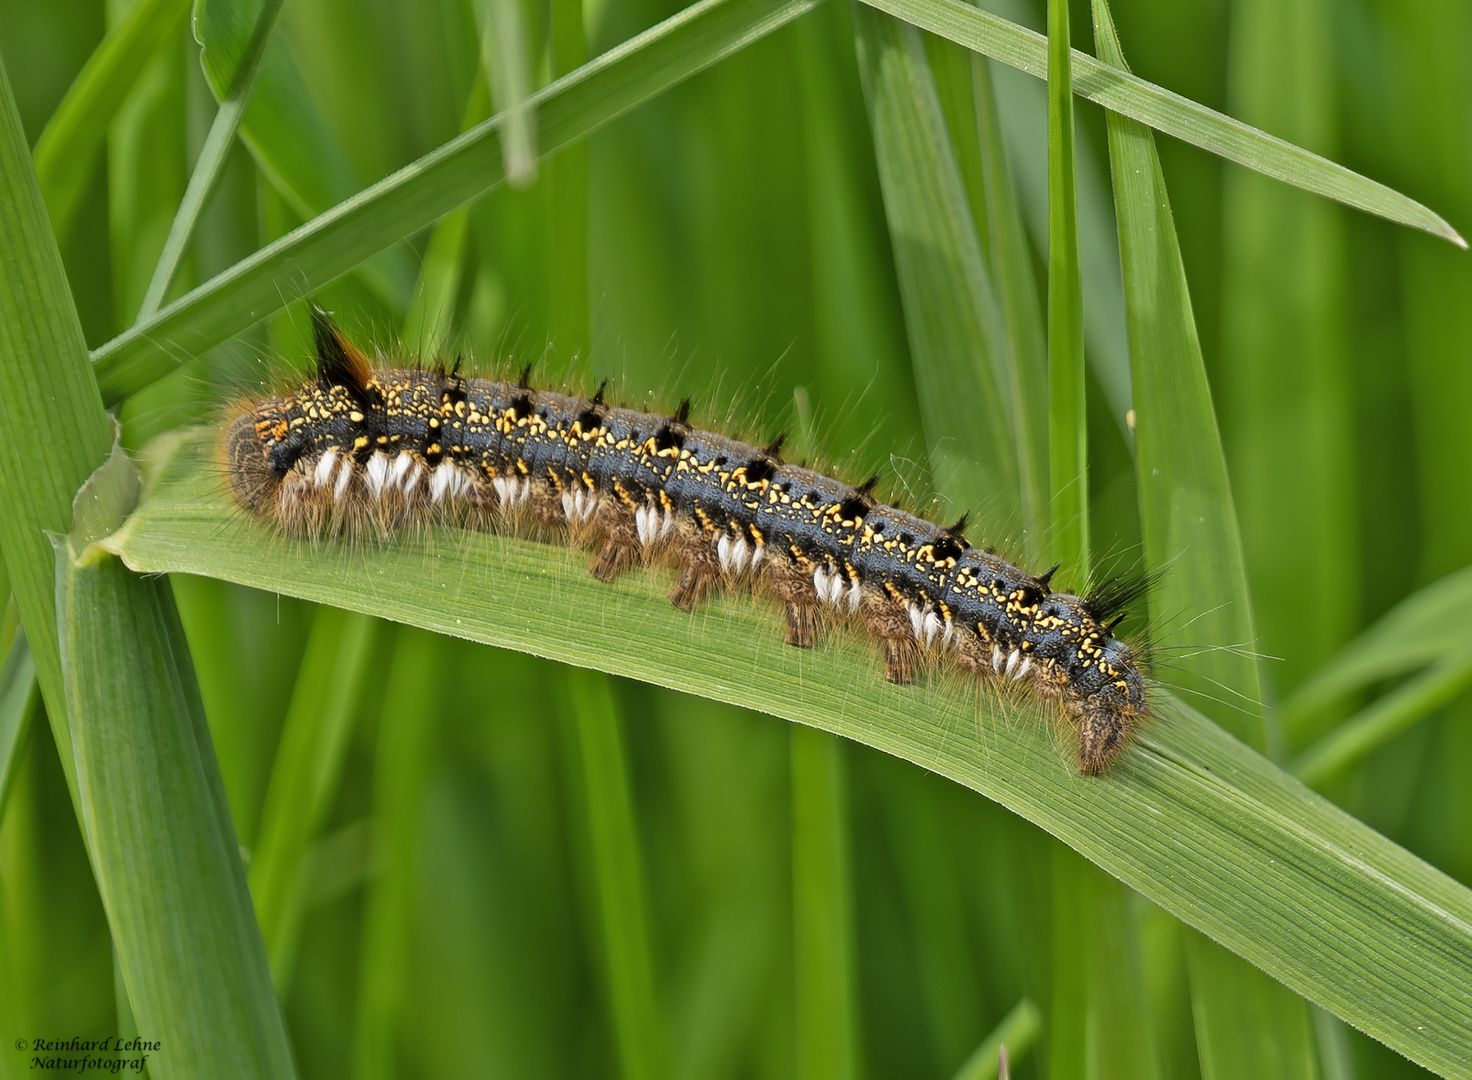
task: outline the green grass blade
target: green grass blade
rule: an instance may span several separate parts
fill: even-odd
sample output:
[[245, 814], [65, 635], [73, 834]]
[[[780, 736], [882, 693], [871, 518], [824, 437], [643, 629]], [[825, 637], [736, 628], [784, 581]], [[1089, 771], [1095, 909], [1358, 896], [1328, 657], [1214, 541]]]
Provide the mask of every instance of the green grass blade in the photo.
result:
[[422, 802], [429, 775], [429, 758], [436, 714], [430, 703], [442, 672], [442, 643], [432, 635], [406, 628], [398, 632], [394, 657], [386, 680], [374, 768], [374, 841], [381, 867], [370, 885], [365, 904], [358, 1001], [354, 1035], [354, 1076], [359, 1080], [390, 1080], [394, 1076], [395, 1020], [403, 1000], [409, 956], [411, 920]]
[[[102, 346], [93, 356], [105, 399], [118, 402], [168, 372], [179, 364], [279, 311], [289, 299], [308, 293], [348, 272], [368, 257], [496, 186], [504, 177], [499, 144], [504, 117], [495, 117], [328, 211], [172, 303], [155, 316]], [[546, 155], [580, 139], [609, 120], [760, 38], [809, 10], [817, 0], [703, 0], [532, 95], [527, 104], [535, 111], [541, 150]]]
[[797, 1076], [817, 1080], [855, 1080], [859, 1075], [855, 971], [846, 774], [843, 745], [828, 733], [794, 725], [790, 733], [792, 822], [793, 925], [795, 962]]
[[20, 755], [36, 713], [40, 706], [40, 694], [35, 675], [35, 666], [23, 633], [18, 632], [0, 670], [0, 821], [4, 821], [4, 813], [13, 784]]
[[73, 495], [106, 456], [113, 436], [94, 380], [88, 376], [85, 342], [7, 77], [0, 63], [0, 507], [0, 540], [20, 615], [24, 624], [56, 744], [75, 802], [76, 788], [61, 677], [55, 616], [55, 556], [45, 533], [70, 529]]
[[[1344, 214], [1340, 208], [1240, 169], [1223, 175], [1223, 325], [1218, 399], [1255, 606], [1260, 651], [1276, 661], [1262, 666], [1278, 696], [1298, 685], [1336, 649], [1359, 618], [1359, 494], [1362, 478], [1351, 464], [1359, 453], [1354, 385], [1360, 378], [1346, 340]], [[1229, 89], [1234, 112], [1316, 148], [1333, 147], [1336, 92], [1333, 20], [1322, 0], [1247, 0], [1234, 6]]]
[[139, 0], [105, 37], [75, 79], [39, 137], [34, 152], [34, 163], [56, 237], [67, 238], [79, 205], [93, 174], [93, 167], [102, 148], [110, 122], [161, 43], [169, 38], [188, 8], [188, 0]]
[[980, 523], [990, 536], [1015, 536], [1023, 524], [1018, 459], [1012, 419], [1017, 410], [1010, 346], [1005, 339], [996, 298], [922, 39], [915, 29], [859, 6], [853, 10], [859, 55], [906, 322], [916, 387], [927, 438], [933, 486], [952, 501], [943, 514], [970, 509], [982, 510]]
[[1090, 578], [1087, 418], [1085, 387], [1082, 287], [1074, 156], [1074, 131], [1068, 0], [1048, 0], [1048, 144], [1049, 148], [1048, 335], [1049, 416], [1052, 559], [1073, 570], [1072, 580], [1083, 582]]
[[493, 103], [505, 119], [503, 130], [503, 167], [507, 181], [513, 188], [524, 189], [535, 181], [537, 174], [536, 115], [526, 104], [531, 91], [531, 79], [528, 38], [520, 0], [475, 0], [474, 7], [481, 26], [483, 66], [490, 74]]
[[329, 607], [317, 611], [298, 673], [261, 814], [259, 830], [250, 865], [249, 886], [277, 990], [284, 999], [290, 985], [302, 915], [303, 862], [336, 796], [349, 735], [363, 694], [374, 642], [374, 620]]
[[1472, 568], [1465, 568], [1434, 582], [1405, 599], [1331, 658], [1281, 707], [1280, 713], [1286, 734], [1292, 735], [1304, 728], [1316, 712], [1332, 702], [1381, 681], [1419, 669], [1446, 657], [1472, 639]]
[[294, 1075], [284, 1029], [245, 884], [245, 876], [183, 634], [166, 580], [139, 577], [89, 541], [118, 521], [137, 492], [136, 472], [119, 449], [78, 495], [77, 531], [57, 536], [56, 599], [65, 694], [82, 814], [92, 865], [138, 1030], [161, 1045], [147, 1059], [148, 1074], [157, 1078], [210, 1076], [287, 1077]]
[[1169, 694], [1108, 778], [1094, 781], [1074, 775], [1070, 753], [1055, 742], [1041, 706], [1027, 699], [979, 697], [955, 677], [932, 675], [911, 688], [885, 684], [869, 643], [841, 634], [813, 651], [788, 649], [765, 610], [743, 598], [716, 598], [694, 619], [667, 603], [668, 575], [635, 572], [609, 587], [586, 575], [584, 554], [500, 535], [468, 534], [462, 539], [405, 536], [392, 546], [358, 548], [283, 542], [228, 504], [211, 469], [215, 431], [158, 440], [148, 451], [148, 490], [137, 512], [106, 543], [138, 571], [204, 574], [714, 698], [841, 734], [965, 784], [1044, 828], [1141, 893], [1293, 988], [1412, 1059], [1449, 1075], [1472, 1076], [1472, 893], [1325, 801]]
[[[1155, 649], [1172, 661], [1167, 677], [1245, 742], [1266, 753], [1269, 744], [1261, 708], [1261, 691], [1256, 659], [1249, 653], [1256, 641], [1235, 511], [1173, 219], [1152, 132], [1134, 120], [1109, 113], [1108, 128], [1131, 352], [1137, 476], [1146, 559], [1149, 568], [1162, 574], [1150, 594]], [[1102, 58], [1123, 65], [1106, 7], [1095, 0], [1096, 39]]]
[[624, 1080], [658, 1080], [669, 1075], [668, 1048], [656, 992], [643, 865], [622, 734], [622, 725], [607, 677], [596, 672], [578, 671], [568, 674], [584, 781], [609, 995]]
[[[1169, 201], [1151, 131], [1132, 120], [1111, 113], [1107, 119], [1131, 349], [1133, 391], [1136, 413], [1136, 472], [1147, 561], [1165, 572], [1151, 591], [1151, 610], [1158, 622], [1156, 648], [1190, 647], [1196, 654], [1179, 656], [1173, 679], [1206, 702], [1228, 694], [1229, 703], [1213, 712], [1242, 739], [1265, 753], [1272, 742], [1261, 710], [1259, 673], [1253, 655], [1235, 651], [1256, 642], [1236, 516]], [[1193, 984], [1193, 1003], [1203, 1077], [1242, 1075], [1241, 1064], [1264, 1073], [1310, 1054], [1307, 1004], [1216, 944], [1203, 941], [1198, 951], [1213, 958], [1210, 980]], [[1105, 0], [1093, 0], [1096, 43], [1101, 59], [1123, 68], [1124, 61]], [[1259, 1025], [1249, 1032], [1232, 1003], [1249, 999], [1272, 1003], [1253, 1016]], [[1202, 612], [1186, 626], [1176, 615], [1180, 612]]]
[[1304, 783], [1318, 787], [1335, 774], [1364, 758], [1387, 741], [1437, 710], [1459, 698], [1472, 684], [1472, 645], [1463, 645], [1422, 674], [1343, 722], [1308, 748], [1292, 762], [1291, 769]]
[[1249, 1076], [1266, 1080], [1319, 1080], [1309, 1010], [1289, 990], [1203, 936], [1189, 932], [1186, 947], [1197, 1042], [1203, 1080], [1218, 1080]]
[[952, 1080], [994, 1080], [998, 1075], [1001, 1054], [1004, 1047], [1011, 1063], [1022, 1060], [1038, 1038], [1042, 1027], [1041, 1015], [1037, 1007], [1030, 999], [1024, 998], [1016, 1005], [979, 1046]]
[[[1420, 229], [1465, 248], [1466, 243], [1444, 219], [1410, 198], [1346, 168], [1075, 50], [1072, 56], [1074, 91], [1107, 109], [1271, 177], [1401, 224]], [[1040, 78], [1047, 77], [1046, 39], [1042, 35], [956, 0], [864, 0], [891, 15]]]
[[137, 321], [146, 320], [157, 311], [173, 280], [200, 216], [220, 177], [251, 95], [260, 61], [283, 0], [263, 0], [259, 14], [203, 144], [138, 312]]

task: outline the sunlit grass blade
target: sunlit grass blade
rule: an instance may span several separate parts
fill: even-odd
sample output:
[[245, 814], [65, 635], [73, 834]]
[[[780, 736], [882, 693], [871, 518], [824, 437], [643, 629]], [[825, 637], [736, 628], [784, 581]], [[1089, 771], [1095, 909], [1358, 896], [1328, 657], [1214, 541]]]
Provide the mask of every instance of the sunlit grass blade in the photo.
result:
[[0, 821], [4, 820], [4, 813], [13, 783], [19, 756], [40, 704], [39, 688], [35, 676], [35, 667], [23, 633], [18, 633], [0, 670]]
[[851, 1080], [859, 1076], [853, 924], [846, 774], [843, 745], [828, 733], [795, 725], [790, 734], [792, 818], [793, 921], [796, 1007], [797, 1076]]
[[34, 163], [56, 237], [67, 238], [80, 202], [92, 177], [110, 122], [161, 43], [170, 37], [189, 7], [189, 0], [139, 0], [107, 35], [83, 67], [48, 122], [35, 146]]
[[528, 37], [520, 0], [475, 0], [474, 7], [480, 24], [484, 68], [489, 74], [493, 89], [492, 102], [505, 119], [502, 142], [504, 170], [508, 184], [516, 188], [527, 188], [537, 177], [536, 115], [526, 104], [531, 92], [531, 79]]
[[577, 731], [593, 859], [607, 987], [624, 1080], [661, 1080], [669, 1075], [668, 1047], [655, 986], [644, 872], [620, 719], [607, 676], [594, 671], [569, 672], [568, 686]]
[[[500, 147], [501, 117], [494, 117], [264, 248], [101, 347], [93, 356], [105, 400], [121, 400], [204, 350], [265, 319], [297, 296], [307, 294], [354, 268], [365, 259], [497, 185], [504, 179]], [[546, 155], [581, 138], [609, 120], [791, 21], [811, 8], [817, 0], [703, 0], [532, 95], [527, 104], [536, 113], [540, 148]]]
[[1049, 172], [1048, 309], [1049, 445], [1052, 531], [1050, 535], [1052, 559], [1072, 569], [1075, 582], [1090, 580], [1090, 555], [1087, 434], [1082, 293], [1075, 173], [1073, 101], [1068, 0], [1048, 0], [1048, 153]]
[[906, 322], [917, 394], [926, 431], [933, 486], [952, 502], [943, 512], [979, 511], [979, 526], [993, 536], [1015, 536], [1022, 525], [1017, 447], [1013, 437], [1014, 373], [994, 291], [921, 37], [915, 29], [863, 7], [853, 9], [860, 62]]
[[715, 698], [841, 734], [965, 784], [1046, 829], [1121, 880], [1304, 995], [1429, 1068], [1472, 1077], [1472, 893], [1327, 802], [1167, 693], [1157, 695], [1157, 719], [1145, 726], [1105, 780], [1075, 775], [1070, 753], [1055, 742], [1043, 709], [1030, 699], [978, 696], [957, 677], [934, 673], [910, 688], [886, 685], [869, 643], [839, 634], [814, 651], [789, 649], [764, 609], [742, 598], [715, 598], [694, 618], [667, 603], [667, 576], [637, 571], [607, 587], [587, 576], [584, 554], [495, 534], [400, 538], [394, 545], [345, 551], [336, 544], [283, 542], [228, 504], [208, 466], [215, 432], [198, 432], [155, 442], [144, 457], [150, 477], [140, 509], [106, 543], [138, 571], [204, 574]]
[[970, 1058], [954, 1076], [952, 1080], [993, 1080], [998, 1074], [1003, 1047], [1012, 1063], [1022, 1060], [1036, 1041], [1042, 1028], [1041, 1015], [1037, 1007], [1030, 999], [1024, 998], [1017, 1004], [977, 1048]]
[[75, 777], [62, 688], [55, 615], [55, 556], [45, 533], [69, 530], [74, 493], [108, 454], [113, 435], [94, 381], [87, 373], [86, 348], [57, 245], [38, 184], [7, 75], [0, 62], [0, 506], [0, 539], [21, 619], [24, 624], [57, 748], [75, 802]]
[[160, 1078], [201, 1076], [290, 1077], [295, 1072], [245, 883], [245, 875], [184, 637], [166, 580], [138, 576], [89, 541], [119, 521], [138, 491], [136, 473], [118, 450], [78, 494], [77, 531], [57, 536], [56, 599], [67, 721], [70, 726], [83, 825], [96, 879], [138, 1029], [160, 1044], [147, 1063], [149, 1075]]
[[[1075, 50], [1072, 57], [1074, 92], [1116, 113], [1274, 178], [1466, 247], [1466, 243], [1447, 221], [1414, 200], [1346, 168]], [[1046, 39], [1041, 35], [957, 0], [865, 0], [887, 13], [1040, 78], [1047, 78]]]
[[302, 915], [303, 862], [336, 796], [352, 723], [365, 690], [375, 635], [375, 620], [332, 608], [320, 608], [315, 616], [284, 725], [264, 803], [249, 872], [250, 890], [277, 990], [284, 998], [290, 985]]
[[223, 170], [253, 88], [261, 57], [283, 0], [263, 0], [255, 26], [250, 34], [201, 149], [138, 313], [138, 322], [151, 317], [162, 303], [190, 241], [195, 226]]
[[[1241, 739], [1265, 753], [1270, 747], [1262, 715], [1258, 662], [1250, 652], [1256, 640], [1236, 516], [1178, 240], [1152, 133], [1133, 119], [1107, 115], [1131, 354], [1137, 477], [1146, 561], [1159, 577], [1151, 590], [1152, 646], [1164, 662], [1159, 676], [1190, 693], [1191, 698]], [[1094, 0], [1095, 34], [1101, 58], [1124, 65], [1106, 7]]]
[[411, 920], [423, 795], [429, 776], [431, 739], [436, 728], [432, 696], [442, 672], [442, 646], [432, 635], [404, 627], [397, 632], [394, 656], [384, 689], [374, 773], [374, 843], [380, 868], [367, 889], [360, 954], [360, 980], [354, 1035], [353, 1075], [359, 1080], [390, 1080], [394, 1075], [394, 1020], [402, 1006], [409, 959]]

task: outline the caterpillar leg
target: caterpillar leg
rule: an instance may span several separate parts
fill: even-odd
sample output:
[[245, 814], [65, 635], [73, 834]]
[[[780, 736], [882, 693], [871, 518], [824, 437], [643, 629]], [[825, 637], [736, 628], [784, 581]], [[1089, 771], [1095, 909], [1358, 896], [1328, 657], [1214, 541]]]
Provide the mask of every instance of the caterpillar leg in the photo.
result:
[[1099, 776], [1106, 772], [1113, 760], [1125, 743], [1129, 730], [1128, 719], [1115, 710], [1106, 709], [1086, 709], [1081, 718], [1079, 728], [1078, 768], [1080, 775]]
[[787, 600], [784, 605], [784, 612], [786, 623], [785, 644], [802, 648], [812, 648], [815, 641], [814, 614], [814, 605], [796, 600]]
[[671, 603], [682, 610], [689, 612], [694, 606], [708, 591], [715, 577], [702, 563], [691, 561], [682, 566], [680, 576], [668, 595]]
[[918, 650], [913, 637], [884, 637], [883, 641], [885, 664], [885, 676], [887, 681], [900, 685], [907, 685], [913, 682]]
[[610, 583], [632, 563], [636, 548], [618, 539], [609, 537], [600, 545], [589, 569], [594, 578], [604, 583]]

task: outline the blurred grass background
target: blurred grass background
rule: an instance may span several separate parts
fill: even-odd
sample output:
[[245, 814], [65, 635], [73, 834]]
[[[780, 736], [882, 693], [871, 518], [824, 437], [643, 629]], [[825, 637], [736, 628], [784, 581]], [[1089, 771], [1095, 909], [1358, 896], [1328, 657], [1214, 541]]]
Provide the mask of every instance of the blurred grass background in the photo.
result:
[[[303, 1076], [953, 1076], [1010, 1016], [1015, 1076], [1075, 1076], [1050, 1022], [1080, 1005], [1060, 991], [1111, 998], [1112, 979], [1069, 977], [1065, 888], [1094, 891], [1145, 1009], [1121, 1021], [1129, 1049], [1096, 1058], [1092, 1076], [1202, 1074], [1193, 1000], [1209, 983], [1178, 924], [1012, 814], [903, 762], [753, 713], [199, 579], [173, 580], [299, 1070]], [[802, 426], [846, 475], [893, 469], [921, 498], [929, 489], [920, 417], [849, 8], [832, 2], [620, 120], [319, 296], [359, 337], [541, 361], [546, 373], [612, 376], [631, 402], [693, 395], [707, 417], [767, 433]], [[1472, 561], [1472, 501], [1468, 497], [1472, 262], [1445, 243], [1332, 204], [1158, 139], [1240, 516], [1269, 704], [1289, 702], [1329, 658], [1408, 595]], [[676, 11], [651, 1], [289, 0], [262, 67], [297, 96], [255, 98], [209, 202], [170, 295], [208, 278], [327, 206], [437, 146], [491, 109], [479, 82], [481, 28], [520, 18], [530, 43], [522, 91], [489, 40], [500, 105]], [[1464, 231], [1472, 222], [1472, 15], [1459, 0], [1244, 0], [1190, 4], [1119, 0], [1113, 14], [1135, 72], [1328, 156], [1428, 203]], [[182, 3], [155, 3], [159, 43], [121, 94], [59, 238], [89, 346], [132, 326], [216, 105]], [[122, 1031], [106, 922], [47, 725], [30, 725], [0, 823], [4, 1030], [63, 1036]], [[1472, 713], [1455, 689], [1317, 783], [1340, 804], [1464, 883], [1472, 881]], [[1125, 348], [1102, 113], [1078, 101], [1093, 550], [1128, 567], [1141, 559], [1131, 449], [1109, 370]], [[85, 60], [134, 7], [125, 0], [0, 0], [0, 50], [33, 146]], [[124, 444], [212, 415], [228, 388], [259, 376], [258, 355], [297, 364], [307, 353], [301, 304], [128, 400]], [[992, 81], [1042, 296], [1047, 210], [1043, 84], [997, 68]], [[1328, 1020], [1316, 1024], [1317, 1062], [1283, 1064], [1278, 1075], [1393, 1077], [1421, 1071], [1373, 1041]], [[1291, 760], [1386, 685], [1373, 684], [1326, 706], [1283, 711], [1281, 759]], [[800, 1044], [795, 1016], [827, 1008], [828, 1042]], [[814, 988], [803, 971], [833, 972], [836, 949], [844, 985]], [[1087, 49], [1088, 6], [1074, 6], [1074, 43]], [[996, 9], [1041, 28], [1042, 6]], [[281, 802], [312, 807], [310, 820], [281, 820]], [[1021, 535], [985, 538], [1022, 551]]]

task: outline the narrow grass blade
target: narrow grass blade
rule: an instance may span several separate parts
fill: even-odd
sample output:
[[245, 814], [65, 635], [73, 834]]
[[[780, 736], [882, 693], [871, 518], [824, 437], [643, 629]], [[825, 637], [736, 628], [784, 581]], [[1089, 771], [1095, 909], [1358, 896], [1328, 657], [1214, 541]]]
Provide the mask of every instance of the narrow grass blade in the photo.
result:
[[578, 735], [601, 920], [608, 990], [624, 1080], [659, 1080], [669, 1075], [668, 1050], [655, 987], [642, 857], [627, 771], [621, 721], [607, 676], [594, 672], [570, 672], [568, 684]]
[[138, 1030], [160, 1044], [145, 1063], [153, 1077], [289, 1077], [295, 1073], [245, 883], [245, 877], [183, 633], [165, 580], [138, 576], [89, 541], [116, 523], [137, 491], [136, 473], [119, 450], [78, 493], [77, 531], [57, 536], [56, 597], [66, 707], [88, 849]]
[[525, 189], [535, 181], [537, 173], [536, 117], [526, 103], [532, 89], [528, 37], [520, 0], [475, 0], [474, 6], [481, 27], [483, 66], [490, 75], [493, 103], [505, 119], [502, 144], [503, 166], [507, 181], [514, 188]]
[[138, 313], [137, 321], [146, 320], [156, 312], [167, 292], [190, 241], [194, 228], [221, 174], [253, 88], [260, 61], [283, 0], [263, 0], [260, 11], [201, 149]]
[[34, 152], [34, 163], [56, 238], [65, 239], [69, 234], [76, 211], [90, 181], [111, 120], [161, 43], [170, 37], [188, 8], [188, 0], [138, 0], [119, 24], [110, 31], [81, 70], [39, 137]]
[[0, 671], [0, 822], [4, 816], [20, 755], [36, 713], [40, 707], [40, 694], [35, 674], [35, 666], [23, 633], [17, 633]]
[[588, 577], [583, 553], [495, 534], [403, 535], [395, 544], [362, 548], [283, 541], [227, 503], [210, 466], [217, 431], [180, 433], [152, 444], [145, 456], [149, 477], [141, 507], [106, 543], [138, 571], [203, 574], [662, 685], [833, 731], [962, 783], [1044, 828], [1147, 897], [1301, 993], [1414, 1060], [1449, 1075], [1472, 1078], [1472, 892], [1339, 810], [1169, 694], [1159, 693], [1156, 714], [1105, 780], [1078, 777], [1037, 702], [1012, 696], [979, 696], [973, 685], [942, 671], [906, 688], [887, 685], [870, 645], [846, 634], [831, 635], [817, 650], [790, 650], [764, 608], [742, 597], [716, 597], [693, 618], [667, 603], [668, 575], [638, 571], [607, 587]]
[[1319, 1080], [1309, 1010], [1291, 991], [1209, 939], [1189, 931], [1186, 948], [1197, 1042], [1203, 1080], [1249, 1076], [1266, 1080]]
[[1087, 432], [1081, 268], [1075, 176], [1073, 103], [1068, 0], [1048, 0], [1048, 161], [1049, 165], [1048, 320], [1049, 432], [1053, 560], [1071, 568], [1075, 582], [1090, 580], [1090, 557]]
[[1063, 844], [1052, 847], [1051, 872], [1052, 898], [1052, 972], [1049, 1008], [1049, 1075], [1055, 1080], [1088, 1075], [1088, 1033], [1090, 928], [1093, 911], [1088, 862]]
[[[281, 35], [267, 34], [260, 44], [262, 52], [248, 103], [241, 114], [239, 133], [269, 183], [298, 217], [306, 220], [351, 197], [362, 184], [340, 138], [319, 109], [292, 52]], [[193, 26], [202, 47], [200, 62], [216, 101], [227, 102], [261, 28], [261, 17], [271, 0], [200, 0]], [[392, 312], [405, 311], [415, 270], [407, 251], [382, 251], [356, 268], [362, 281]], [[282, 304], [301, 297], [294, 280], [281, 281]]]
[[1007, 337], [1011, 344], [1019, 393], [1014, 408], [1014, 422], [1017, 426], [1023, 509], [1038, 540], [1050, 521], [1048, 484], [1048, 434], [1042, 421], [1047, 409], [1047, 348], [1043, 314], [1039, 301], [1035, 268], [1013, 181], [1012, 164], [1004, 145], [1001, 119], [989, 62], [981, 55], [971, 54], [971, 88], [974, 98], [987, 226], [985, 236]]
[[1472, 567], [1449, 574], [1405, 599], [1331, 658], [1280, 708], [1281, 722], [1289, 736], [1304, 728], [1317, 712], [1329, 704], [1383, 680], [1402, 675], [1441, 660], [1464, 647], [1472, 637]]
[[[1136, 465], [1145, 551], [1149, 569], [1161, 574], [1150, 594], [1154, 648], [1163, 663], [1161, 673], [1244, 741], [1266, 753], [1269, 745], [1256, 661], [1250, 652], [1256, 641], [1236, 515], [1169, 200], [1151, 132], [1134, 120], [1110, 113], [1108, 127], [1129, 331], [1136, 424]], [[1101, 57], [1124, 66], [1106, 6], [1094, 0], [1095, 34]]]
[[61, 677], [55, 614], [55, 555], [45, 533], [70, 529], [73, 494], [108, 454], [113, 435], [94, 381], [87, 372], [86, 348], [57, 245], [38, 184], [7, 75], [0, 62], [0, 506], [0, 539], [20, 617], [24, 623], [57, 748], [75, 802], [76, 786]]
[[277, 990], [284, 999], [290, 984], [302, 914], [303, 862], [312, 843], [316, 840], [336, 794], [353, 721], [364, 692], [375, 635], [375, 620], [333, 608], [321, 608], [317, 612], [298, 674], [266, 794], [249, 875], [250, 890]]
[[411, 917], [423, 796], [428, 778], [428, 757], [436, 724], [432, 696], [442, 674], [442, 646], [434, 635], [403, 627], [397, 634], [396, 645], [384, 692], [374, 770], [374, 842], [380, 869], [370, 884], [365, 905], [353, 1063], [356, 1080], [390, 1080], [395, 1075], [395, 1018], [402, 1003], [409, 957]]
[[[142, 388], [189, 358], [272, 315], [293, 298], [307, 294], [351, 270], [368, 257], [496, 186], [504, 179], [500, 143], [504, 117], [495, 117], [319, 216], [171, 304], [155, 316], [102, 346], [93, 357], [105, 399], [115, 402]], [[527, 103], [536, 113], [541, 151], [546, 155], [583, 137], [606, 122], [809, 11], [817, 0], [702, 0], [534, 94]]]
[[[1172, 679], [1206, 702], [1229, 694], [1229, 702], [1213, 711], [1232, 732], [1265, 753], [1273, 742], [1261, 711], [1259, 674], [1254, 657], [1233, 650], [1251, 646], [1255, 637], [1236, 516], [1169, 201], [1151, 132], [1134, 121], [1111, 113], [1107, 118], [1129, 327], [1136, 422], [1136, 471], [1147, 560], [1165, 573], [1151, 592], [1151, 609], [1160, 624], [1155, 648], [1188, 646], [1196, 652], [1178, 656]], [[1209, 981], [1193, 984], [1193, 1003], [1204, 1077], [1241, 1074], [1240, 1064], [1266, 1071], [1277, 1066], [1280, 1051], [1261, 1049], [1270, 1043], [1296, 1062], [1308, 1036], [1307, 1004], [1213, 942], [1201, 944], [1201, 952], [1214, 958]], [[1123, 67], [1124, 61], [1105, 0], [1093, 0], [1096, 44], [1103, 61]], [[1258, 1015], [1257, 1042], [1250, 1040], [1231, 1003], [1248, 998], [1273, 1003]], [[1201, 612], [1189, 625], [1168, 623], [1179, 612]], [[1215, 1056], [1230, 1041], [1233, 1054]]]
[[[1072, 56], [1074, 92], [1111, 111], [1274, 178], [1398, 223], [1420, 229], [1465, 248], [1467, 243], [1444, 219], [1410, 198], [1346, 168], [1075, 50]], [[864, 0], [887, 13], [1042, 79], [1047, 73], [1046, 39], [1041, 35], [958, 0]]]
[[859, 1075], [852, 912], [846, 773], [841, 742], [825, 732], [794, 725], [790, 733], [792, 819], [793, 924], [795, 964], [797, 1076], [829, 1080], [853, 1080]]
[[[1361, 380], [1346, 341], [1344, 213], [1338, 207], [1240, 169], [1223, 175], [1223, 329], [1216, 387], [1255, 609], [1261, 652], [1275, 659], [1263, 666], [1277, 697], [1297, 686], [1336, 649], [1359, 620], [1360, 518], [1357, 506], [1363, 478], [1353, 464], [1360, 449], [1354, 384]], [[1246, 0], [1233, 6], [1228, 93], [1235, 113], [1311, 146], [1335, 146], [1336, 75], [1334, 17], [1324, 0]]]
[[1362, 759], [1393, 737], [1459, 697], [1472, 685], [1472, 643], [1449, 654], [1422, 674], [1343, 722], [1312, 745], [1293, 761], [1291, 769], [1304, 783], [1317, 787], [1337, 773]]
[[853, 12], [863, 78], [907, 328], [918, 399], [925, 424], [933, 486], [955, 502], [943, 512], [978, 509], [990, 536], [1016, 536], [1022, 524], [1018, 459], [1012, 420], [1016, 399], [1009, 345], [1003, 333], [996, 298], [923, 43], [917, 30], [859, 6]]
[[998, 1076], [1000, 1060], [1004, 1048], [1011, 1063], [1022, 1060], [1038, 1038], [1042, 1026], [1041, 1015], [1037, 1007], [1030, 999], [1023, 998], [977, 1048], [973, 1054], [955, 1075], [952, 1080], [992, 1080]]

